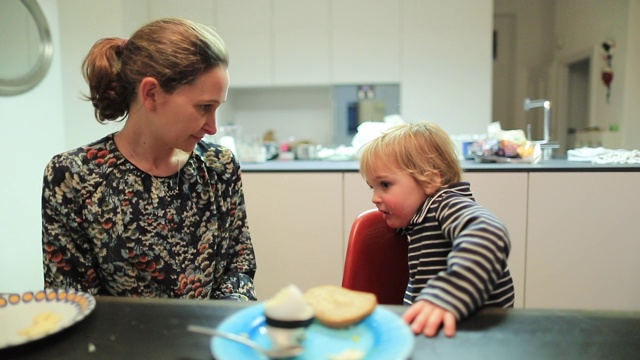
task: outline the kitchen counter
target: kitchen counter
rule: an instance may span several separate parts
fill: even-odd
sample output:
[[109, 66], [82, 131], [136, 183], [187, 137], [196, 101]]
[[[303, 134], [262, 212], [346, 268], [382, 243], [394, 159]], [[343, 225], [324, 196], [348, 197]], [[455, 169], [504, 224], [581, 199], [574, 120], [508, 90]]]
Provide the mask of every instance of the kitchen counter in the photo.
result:
[[[462, 165], [465, 172], [640, 172], [640, 164], [592, 164], [588, 162], [581, 162], [569, 161], [562, 159], [552, 159], [536, 164], [492, 163], [481, 163], [469, 160], [463, 160]], [[243, 172], [358, 172], [359, 166], [358, 161], [324, 161], [320, 160], [308, 161], [299, 160], [283, 161], [274, 160], [261, 163], [241, 163]]]

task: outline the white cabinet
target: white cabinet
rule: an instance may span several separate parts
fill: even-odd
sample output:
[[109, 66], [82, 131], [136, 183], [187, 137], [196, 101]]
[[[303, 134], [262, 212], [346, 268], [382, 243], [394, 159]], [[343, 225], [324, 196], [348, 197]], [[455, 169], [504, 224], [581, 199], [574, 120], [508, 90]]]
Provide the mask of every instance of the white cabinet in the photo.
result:
[[373, 2], [369, 0], [332, 0], [331, 5], [331, 81], [336, 84], [355, 84], [396, 83], [400, 82], [401, 46], [400, 40], [401, 14], [401, 2], [396, 0], [377, 0]]
[[329, 3], [325, 1], [274, 0], [273, 15], [274, 37], [273, 37], [274, 75], [273, 84], [278, 85], [329, 85]]
[[[640, 273], [640, 241], [638, 235], [638, 215], [640, 172], [573, 173], [551, 172], [464, 172], [464, 180], [469, 182], [477, 202], [490, 210], [503, 220], [509, 230], [512, 246], [509, 263], [516, 289], [516, 308], [542, 308], [640, 310], [640, 289], [637, 278]], [[354, 219], [363, 211], [374, 208], [369, 188], [358, 172], [314, 173], [244, 173], [249, 222], [258, 258], [257, 288], [262, 299], [290, 282], [305, 287], [326, 283], [340, 285], [349, 230]]]
[[218, 0], [217, 29], [229, 48], [230, 64], [229, 70], [232, 87], [249, 87], [311, 85], [329, 85], [329, 4], [325, 1], [274, 0], [257, 2], [245, 0]]
[[256, 253], [258, 269], [255, 280], [256, 289], [259, 299], [265, 299], [274, 295], [277, 290], [290, 284], [295, 284], [304, 290], [313, 286], [328, 284], [341, 285], [343, 265], [342, 222], [342, 173], [297, 173], [243, 173], [243, 181], [249, 226]]
[[230, 56], [230, 64], [229, 69], [231, 87], [267, 86], [272, 84], [273, 57], [272, 34], [273, 19], [271, 15], [271, 1], [232, 0], [218, 0], [216, 4], [217, 8], [217, 30], [227, 46]]
[[295, 86], [344, 84], [398, 83], [400, 79], [401, 55], [400, 28], [401, 3], [396, 0], [379, 0], [373, 7], [369, 0], [314, 1], [282, 0], [255, 2], [244, 0], [218, 0], [217, 5], [217, 29], [227, 44], [231, 59], [229, 71], [232, 87]]
[[[179, 1], [171, 0], [147, 0], [146, 6], [148, 10], [149, 20], [153, 20], [166, 17], [179, 17], [188, 19], [208, 26], [215, 27], [217, 19], [216, 16], [216, 1], [186, 0]], [[136, 3], [130, 1], [127, 5], [127, 9]]]
[[367, 210], [375, 208], [375, 206], [372, 202], [372, 191], [366, 183], [364, 179], [359, 172], [351, 172], [347, 173], [344, 173], [344, 206], [343, 210], [344, 214], [344, 222], [345, 226], [344, 231], [344, 247], [345, 251], [348, 244], [348, 237], [350, 232], [351, 226], [353, 222], [359, 214]]
[[638, 232], [640, 221], [638, 206], [640, 202], [640, 172], [581, 173], [531, 173], [529, 180], [529, 218], [527, 240], [527, 275], [525, 304], [527, 308], [551, 308], [640, 310], [640, 289], [638, 277], [640, 273], [640, 239]]
[[[486, 132], [486, 124], [491, 123], [492, 59], [491, 50], [493, 23], [493, 0], [466, 0], [444, 1], [403, 0], [402, 29], [401, 42], [402, 40], [401, 114], [406, 121], [430, 120], [442, 124], [450, 134], [481, 133]], [[459, 106], [452, 106], [453, 101]], [[450, 101], [443, 99], [455, 99]]]

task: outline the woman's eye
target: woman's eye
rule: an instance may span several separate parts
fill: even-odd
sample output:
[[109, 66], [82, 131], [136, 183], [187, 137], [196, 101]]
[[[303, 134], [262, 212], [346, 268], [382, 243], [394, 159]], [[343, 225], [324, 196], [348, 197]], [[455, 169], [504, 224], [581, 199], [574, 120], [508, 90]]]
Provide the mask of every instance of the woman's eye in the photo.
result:
[[204, 104], [206, 105], [201, 105], [201, 108], [203, 113], [207, 113], [211, 111], [212, 107], [212, 105], [210, 104]]

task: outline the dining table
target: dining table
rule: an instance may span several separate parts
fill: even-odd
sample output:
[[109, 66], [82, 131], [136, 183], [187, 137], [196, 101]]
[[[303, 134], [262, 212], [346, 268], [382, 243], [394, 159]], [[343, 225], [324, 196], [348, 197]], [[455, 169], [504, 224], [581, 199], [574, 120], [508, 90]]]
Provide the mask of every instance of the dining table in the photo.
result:
[[[601, 359], [640, 359], [640, 311], [543, 309], [510, 309], [484, 308], [459, 323], [454, 337], [447, 337], [441, 333], [431, 338], [416, 334], [410, 359]], [[40, 339], [0, 350], [0, 359], [171, 359], [184, 360], [213, 359], [210, 337], [186, 331], [189, 324], [215, 327], [232, 315], [257, 303], [220, 300], [156, 299], [97, 296], [95, 309], [84, 319], [63, 330]], [[399, 316], [407, 309], [400, 305], [378, 305]]]

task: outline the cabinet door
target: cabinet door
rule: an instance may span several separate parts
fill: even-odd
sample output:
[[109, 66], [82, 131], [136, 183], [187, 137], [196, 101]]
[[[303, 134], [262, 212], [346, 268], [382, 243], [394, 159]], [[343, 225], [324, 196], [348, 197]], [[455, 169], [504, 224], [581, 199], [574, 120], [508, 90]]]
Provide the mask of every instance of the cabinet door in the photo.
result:
[[218, 0], [217, 5], [217, 24], [216, 28], [228, 47], [230, 62], [229, 70], [230, 78], [230, 87], [240, 87], [263, 86], [272, 84], [273, 65], [272, 38], [273, 32], [270, 1], [230, 0]]
[[528, 173], [464, 173], [464, 180], [470, 182], [472, 191], [477, 203], [487, 208], [503, 221], [509, 232], [511, 243], [511, 250], [508, 262], [514, 283], [515, 291], [515, 307], [520, 308], [525, 307], [525, 285], [527, 280], [525, 275], [526, 251], [527, 205]]
[[329, 3], [325, 1], [274, 0], [273, 16], [274, 36], [273, 47], [274, 61], [274, 85], [329, 85]]
[[342, 231], [342, 173], [297, 173], [243, 173], [243, 180], [249, 227], [256, 253], [258, 268], [255, 281], [258, 297], [263, 300], [272, 296], [281, 288], [291, 284], [299, 286], [303, 291], [313, 286], [326, 284], [341, 285], [343, 266]]
[[491, 123], [492, 92], [492, 60], [493, 0], [466, 0], [444, 1], [403, 0], [402, 47], [402, 68], [401, 115], [409, 121], [430, 120], [443, 125], [450, 134], [486, 133], [486, 124]]
[[187, 0], [178, 1], [172, 0], [147, 0], [147, 6], [150, 20], [166, 17], [179, 17], [184, 18], [215, 28], [216, 23], [215, 10], [215, 1]]
[[332, 0], [331, 5], [331, 67], [333, 83], [342, 84], [398, 83], [400, 79], [400, 58], [401, 54], [400, 35], [401, 2], [396, 0], [378, 0], [374, 2], [367, 0]]
[[640, 244], [638, 233], [640, 194], [637, 187], [640, 182], [640, 173], [531, 173], [529, 184], [529, 217], [527, 255], [526, 307], [547, 308], [640, 310], [640, 289], [638, 277], [640, 273]]
[[349, 236], [352, 224], [358, 215], [365, 211], [376, 207], [372, 202], [372, 191], [367, 184], [359, 172], [352, 172], [348, 173], [344, 173], [344, 222], [343, 245], [346, 255], [346, 250], [348, 243]]

